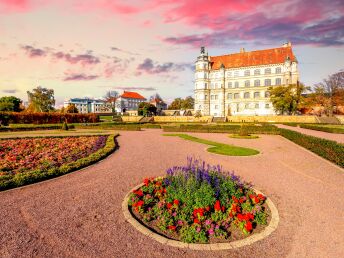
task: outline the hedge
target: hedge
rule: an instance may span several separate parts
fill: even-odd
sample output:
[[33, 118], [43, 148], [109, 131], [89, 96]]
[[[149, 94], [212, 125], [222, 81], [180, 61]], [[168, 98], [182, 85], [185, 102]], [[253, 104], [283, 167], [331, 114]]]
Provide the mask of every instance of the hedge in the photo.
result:
[[284, 137], [305, 148], [332, 162], [336, 164], [341, 167], [344, 167], [344, 145], [336, 142], [303, 134], [291, 130], [285, 129], [280, 129], [280, 134]]
[[57, 113], [53, 113], [43, 112], [39, 113], [21, 112], [0, 112], [0, 121], [4, 121], [1, 123], [6, 125], [6, 121], [11, 124], [52, 124], [61, 123], [67, 120], [67, 123], [94, 123], [100, 121], [99, 116], [93, 113], [89, 114]]
[[141, 126], [137, 124], [125, 124], [107, 123], [94, 123], [90, 124], [72, 124], [76, 127], [74, 128], [85, 129], [109, 129], [120, 130], [135, 131], [139, 131], [141, 130]]
[[[216, 133], [239, 133], [241, 129], [241, 125], [181, 125], [179, 126], [163, 126], [163, 130], [166, 132], [195, 132]], [[279, 130], [276, 126], [272, 125], [244, 125], [243, 128], [247, 133], [252, 134], [279, 134]]]
[[[0, 177], [0, 191], [1, 191], [21, 186], [34, 183], [52, 178], [63, 175], [90, 165], [95, 163], [111, 154], [115, 150], [117, 146], [116, 140], [115, 140], [118, 135], [109, 135], [105, 145], [103, 148], [85, 158], [82, 158], [74, 162], [68, 163], [61, 166], [57, 168], [53, 168], [48, 170], [34, 170], [29, 172], [13, 175], [6, 175]], [[56, 136], [56, 138], [60, 138], [64, 136]]]
[[344, 134], [344, 125], [343, 128], [335, 127], [330, 127], [314, 125], [300, 124], [301, 129], [302, 128], [315, 130], [320, 131], [331, 133], [337, 133]]
[[[43, 130], [55, 130], [60, 129], [62, 128], [62, 124], [56, 125], [49, 124], [43, 125], [27, 124], [17, 124], [13, 125], [13, 124], [7, 127], [0, 127], [0, 132], [5, 132], [24, 131]], [[75, 128], [74, 125], [69, 125], [68, 123], [68, 127], [69, 129], [73, 129]]]

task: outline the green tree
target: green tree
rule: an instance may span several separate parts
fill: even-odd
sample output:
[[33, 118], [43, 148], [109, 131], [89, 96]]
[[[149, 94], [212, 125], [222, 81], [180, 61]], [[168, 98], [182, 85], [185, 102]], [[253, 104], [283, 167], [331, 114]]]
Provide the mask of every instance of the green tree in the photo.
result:
[[20, 106], [22, 102], [21, 99], [18, 98], [13, 96], [6, 96], [0, 98], [0, 111], [7, 111], [18, 112], [22, 111], [21, 107]]
[[183, 101], [181, 105], [181, 109], [194, 109], [194, 98], [190, 97], [192, 96], [187, 96], [189, 97], [186, 97]]
[[269, 88], [270, 94], [270, 99], [273, 105], [275, 112], [279, 114], [285, 114], [292, 115], [296, 113], [301, 107], [304, 101], [304, 96], [303, 98], [302, 93], [308, 88], [306, 87], [302, 84], [292, 84], [294, 85], [271, 87]]
[[189, 96], [184, 99], [180, 98], [173, 99], [175, 100], [169, 105], [168, 109], [171, 110], [189, 109], [193, 109], [194, 107], [194, 98], [193, 98], [190, 96]]
[[77, 113], [79, 112], [76, 106], [74, 105], [76, 104], [69, 104], [64, 111], [66, 113]]
[[152, 114], [156, 115], [157, 108], [153, 105], [147, 102], [143, 102], [139, 104], [138, 109], [138, 115], [141, 115], [146, 116]]
[[27, 91], [29, 103], [28, 111], [37, 112], [46, 112], [53, 111], [54, 109], [55, 102], [54, 95], [54, 91], [55, 90], [51, 89], [44, 88], [40, 86], [36, 88], [31, 91], [33, 92]]

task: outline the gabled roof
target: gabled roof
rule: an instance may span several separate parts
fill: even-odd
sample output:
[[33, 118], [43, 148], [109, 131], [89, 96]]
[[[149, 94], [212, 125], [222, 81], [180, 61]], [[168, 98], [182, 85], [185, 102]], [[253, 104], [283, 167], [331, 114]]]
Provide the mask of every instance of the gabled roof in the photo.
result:
[[147, 99], [145, 98], [141, 95], [139, 93], [135, 92], [124, 91], [124, 92], [121, 96], [122, 98], [126, 98], [141, 99]]
[[270, 49], [253, 51], [249, 52], [243, 52], [225, 55], [219, 56], [210, 56], [211, 68], [216, 70], [221, 68], [221, 65], [224, 65], [225, 68], [234, 68], [263, 65], [276, 64], [284, 63], [288, 56], [292, 62], [297, 60], [293, 53], [291, 46], [287, 47], [283, 47]]

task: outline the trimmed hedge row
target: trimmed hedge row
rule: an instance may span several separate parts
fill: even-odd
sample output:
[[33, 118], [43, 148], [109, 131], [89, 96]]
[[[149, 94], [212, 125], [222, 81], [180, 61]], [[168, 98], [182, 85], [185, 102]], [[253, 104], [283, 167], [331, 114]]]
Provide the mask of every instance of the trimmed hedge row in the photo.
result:
[[[53, 168], [45, 171], [41, 170], [36, 170], [24, 173], [13, 175], [0, 176], [0, 191], [1, 191], [21, 186], [34, 183], [52, 178], [66, 174], [93, 164], [106, 157], [110, 154], [116, 149], [117, 145], [115, 139], [118, 135], [116, 135], [109, 135], [105, 145], [103, 148], [85, 158], [82, 158], [74, 162], [68, 163], [61, 166], [57, 168]], [[60, 138], [64, 136], [58, 136], [55, 138]]]
[[91, 124], [74, 124], [75, 128], [84, 129], [109, 129], [120, 130], [135, 131], [139, 131], [141, 130], [141, 126], [137, 124], [125, 124], [107, 123], [93, 123]]
[[332, 127], [320, 126], [316, 125], [312, 125], [300, 124], [301, 129], [302, 128], [314, 130], [326, 132], [331, 133], [337, 133], [344, 134], [344, 125], [343, 128]]
[[341, 167], [344, 167], [344, 145], [336, 142], [324, 139], [303, 134], [291, 130], [285, 129], [280, 128], [280, 135], [307, 149], [328, 160], [336, 164]]
[[0, 121], [2, 121], [2, 124], [12, 123], [17, 124], [55, 124], [64, 122], [66, 118], [68, 123], [94, 123], [100, 121], [99, 116], [95, 114], [80, 114], [64, 113], [66, 114], [60, 113], [53, 113], [43, 112], [39, 113], [21, 112], [0, 112]]
[[279, 134], [279, 130], [276, 126], [272, 125], [263, 125], [259, 126], [253, 125], [244, 125], [243, 128], [239, 125], [181, 125], [179, 126], [163, 126], [163, 130], [166, 132], [194, 132], [217, 133], [239, 133], [241, 129], [243, 129], [248, 133], [251, 134]]
[[[15, 125], [11, 125], [8, 127], [0, 127], [0, 132], [8, 132], [21, 131], [25, 131], [44, 130], [55, 130], [60, 129], [62, 128], [62, 124], [56, 125], [46, 124], [48, 125], [39, 125], [27, 124], [29, 125], [21, 124], [17, 124]], [[74, 129], [75, 128], [74, 125], [68, 125], [69, 130], [70, 129]]]

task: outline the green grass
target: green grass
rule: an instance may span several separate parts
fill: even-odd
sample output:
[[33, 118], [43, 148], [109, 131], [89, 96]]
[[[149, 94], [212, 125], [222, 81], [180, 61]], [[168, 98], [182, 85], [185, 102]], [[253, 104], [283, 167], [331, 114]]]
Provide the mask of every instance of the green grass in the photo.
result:
[[235, 146], [216, 142], [191, 136], [187, 134], [164, 134], [164, 136], [175, 136], [179, 137], [183, 139], [192, 141], [208, 145], [213, 146], [208, 148], [207, 151], [213, 153], [230, 156], [249, 156], [259, 154], [259, 151], [253, 149]]
[[335, 133], [344, 134], [344, 125], [322, 125], [314, 124], [310, 125], [306, 124], [300, 124], [301, 129], [302, 128], [314, 130], [326, 132], [331, 133]]
[[100, 116], [100, 120], [108, 121], [112, 121], [113, 118], [110, 114], [110, 116]]
[[228, 136], [231, 138], [242, 139], [256, 139], [260, 137], [257, 135], [242, 135], [236, 134], [232, 134]]

